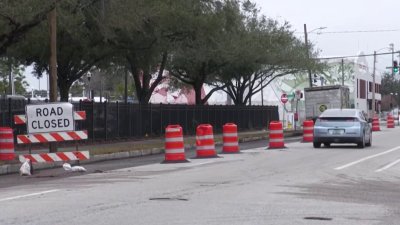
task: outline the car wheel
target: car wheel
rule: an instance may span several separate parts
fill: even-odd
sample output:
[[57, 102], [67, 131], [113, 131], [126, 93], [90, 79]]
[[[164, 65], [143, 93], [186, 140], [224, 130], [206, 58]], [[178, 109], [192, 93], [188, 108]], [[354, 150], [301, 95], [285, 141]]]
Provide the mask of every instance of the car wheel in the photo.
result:
[[364, 148], [365, 146], [365, 133], [362, 138], [362, 141], [357, 143], [358, 148]]
[[366, 143], [366, 146], [370, 147], [372, 144], [372, 134], [371, 132], [368, 143]]
[[330, 147], [331, 145], [331, 143], [324, 143], [325, 148], [326, 147]]
[[321, 147], [321, 143], [319, 142], [313, 142], [313, 147], [316, 148], [320, 148]]

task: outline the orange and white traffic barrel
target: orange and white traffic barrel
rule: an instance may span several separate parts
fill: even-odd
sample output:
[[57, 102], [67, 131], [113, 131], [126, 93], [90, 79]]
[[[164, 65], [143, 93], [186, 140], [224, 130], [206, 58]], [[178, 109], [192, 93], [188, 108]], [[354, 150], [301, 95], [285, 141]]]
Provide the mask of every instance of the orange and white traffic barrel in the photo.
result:
[[303, 123], [303, 142], [313, 142], [313, 138], [314, 124], [313, 120], [305, 120]]
[[271, 121], [269, 125], [269, 149], [281, 148], [285, 148], [284, 143], [283, 127], [282, 122], [278, 121]]
[[196, 157], [199, 158], [207, 158], [218, 157], [215, 148], [213, 132], [213, 127], [209, 124], [201, 124], [197, 126], [196, 133]]
[[379, 118], [376, 116], [373, 117], [372, 126], [372, 131], [380, 131], [380, 129]]
[[395, 128], [394, 119], [392, 115], [388, 114], [387, 117], [387, 128]]
[[14, 145], [14, 140], [13, 131], [11, 128], [7, 127], [0, 127], [0, 160], [14, 160], [15, 156]]
[[223, 125], [223, 148], [222, 152], [225, 153], [238, 153], [240, 152], [239, 147], [238, 140], [237, 125], [233, 123], [225, 123], [227, 124]]
[[186, 159], [184, 146], [183, 135], [182, 127], [179, 125], [168, 125], [165, 131], [165, 158], [164, 162], [173, 162], [171, 163], [178, 162], [188, 162]]

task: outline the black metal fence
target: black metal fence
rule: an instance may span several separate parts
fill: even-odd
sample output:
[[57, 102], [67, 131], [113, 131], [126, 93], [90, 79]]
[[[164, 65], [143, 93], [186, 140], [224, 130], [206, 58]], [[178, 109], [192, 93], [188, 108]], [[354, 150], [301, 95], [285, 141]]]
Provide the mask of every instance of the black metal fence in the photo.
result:
[[[184, 135], [195, 134], [196, 125], [207, 123], [213, 125], [215, 134], [221, 132], [223, 124], [230, 122], [237, 124], [239, 131], [260, 129], [267, 128], [269, 122], [279, 118], [277, 106], [237, 106], [215, 105], [200, 106], [186, 105], [155, 104], [143, 105], [128, 103], [128, 104], [116, 102], [108, 103], [78, 102], [80, 103], [73, 103], [75, 110], [86, 111], [87, 116], [86, 120], [77, 122], [76, 129], [79, 130], [83, 129], [88, 130], [89, 140], [96, 141], [101, 141], [136, 138], [148, 136], [162, 136], [167, 126], [171, 124], [178, 124], [182, 126]], [[22, 134], [26, 133], [26, 126], [16, 125], [13, 124], [13, 115], [21, 114], [25, 114], [25, 104], [32, 104], [27, 100], [1, 99], [0, 103], [1, 117], [2, 115], [1, 126], [11, 127], [15, 130], [14, 134]]]

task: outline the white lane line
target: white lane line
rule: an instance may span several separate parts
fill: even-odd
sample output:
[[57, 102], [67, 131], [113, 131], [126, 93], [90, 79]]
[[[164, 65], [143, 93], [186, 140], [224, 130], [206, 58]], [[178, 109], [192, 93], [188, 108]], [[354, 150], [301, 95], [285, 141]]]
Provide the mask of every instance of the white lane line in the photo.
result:
[[374, 155], [369, 156], [361, 159], [344, 165], [339, 167], [335, 168], [335, 170], [341, 170], [357, 164], [370, 159], [386, 154], [400, 149], [400, 146], [393, 148], [384, 152], [379, 153]]
[[397, 160], [389, 164], [382, 168], [375, 171], [376, 172], [380, 172], [385, 170], [395, 165], [400, 162], [400, 159]]
[[0, 199], [0, 202], [6, 201], [19, 199], [29, 197], [40, 195], [42, 195], [54, 192], [61, 191], [58, 189], [52, 189], [54, 190], [50, 190], [41, 192], [34, 193], [23, 195], [22, 195], [11, 197]]

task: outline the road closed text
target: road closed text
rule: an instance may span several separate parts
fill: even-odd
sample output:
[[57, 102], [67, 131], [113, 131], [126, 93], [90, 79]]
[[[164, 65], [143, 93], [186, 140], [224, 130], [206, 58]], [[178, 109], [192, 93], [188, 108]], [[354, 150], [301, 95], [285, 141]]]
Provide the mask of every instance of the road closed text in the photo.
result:
[[70, 131], [74, 130], [73, 113], [73, 106], [69, 103], [58, 103], [60, 104], [37, 105], [27, 105], [27, 124], [28, 132], [31, 133], [54, 132], [59, 131]]
[[42, 129], [46, 128], [47, 129], [52, 128], [56, 128], [69, 127], [70, 123], [71, 122], [67, 119], [50, 119], [52, 120], [38, 121], [32, 121], [31, 123], [31, 127], [34, 129]]

